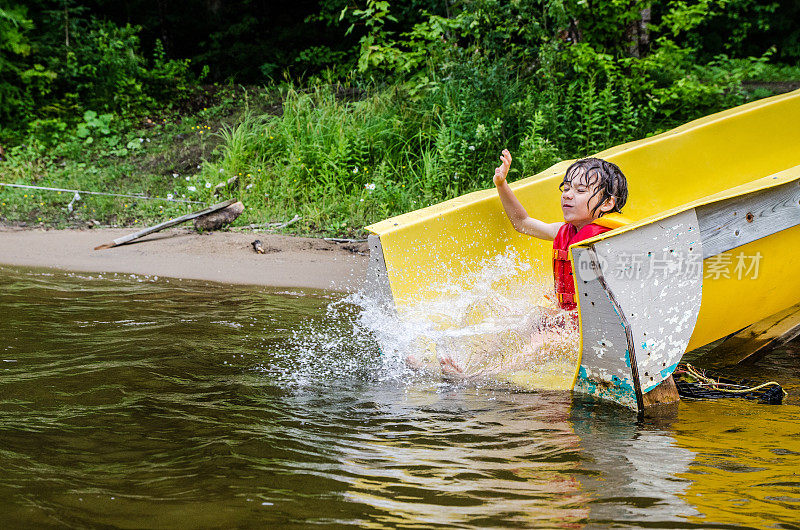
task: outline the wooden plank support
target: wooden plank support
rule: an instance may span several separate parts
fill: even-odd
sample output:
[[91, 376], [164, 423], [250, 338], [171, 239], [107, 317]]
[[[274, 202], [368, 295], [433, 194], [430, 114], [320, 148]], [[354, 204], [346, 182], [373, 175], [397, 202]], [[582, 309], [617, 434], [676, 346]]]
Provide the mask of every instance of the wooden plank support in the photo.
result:
[[680, 398], [678, 392], [677, 387], [671, 374], [669, 377], [665, 379], [657, 386], [643, 395], [643, 408], [646, 410], [663, 405], [670, 405], [679, 402]]
[[797, 304], [743, 329], [724, 339], [713, 348], [704, 353], [703, 359], [709, 363], [720, 366], [736, 364], [754, 358], [767, 352], [800, 336], [800, 304]]

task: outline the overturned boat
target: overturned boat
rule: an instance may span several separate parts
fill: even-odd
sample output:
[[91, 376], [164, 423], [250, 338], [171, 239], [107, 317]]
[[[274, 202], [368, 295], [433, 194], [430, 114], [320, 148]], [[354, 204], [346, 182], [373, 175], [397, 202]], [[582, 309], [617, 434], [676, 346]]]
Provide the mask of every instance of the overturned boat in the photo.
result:
[[[800, 261], [793, 251], [800, 245], [800, 90], [755, 102], [699, 119], [657, 136], [617, 146], [594, 155], [620, 165], [628, 180], [630, 194], [624, 217], [603, 217], [615, 229], [569, 247], [576, 283], [575, 300], [578, 306], [580, 347], [573, 375], [563, 387], [607, 399], [639, 411], [679, 399], [672, 375], [685, 353], [714, 343], [721, 355], [736, 361], [800, 333]], [[470, 194], [371, 225], [368, 289], [399, 309], [420, 299], [435, 299], [443, 294], [438, 286], [446, 276], [448, 282], [467, 281], [477, 262], [513, 249], [542, 283], [551, 282], [552, 243], [516, 233], [506, 218], [495, 189]], [[532, 216], [549, 222], [561, 219], [558, 187], [571, 160], [510, 185]]]

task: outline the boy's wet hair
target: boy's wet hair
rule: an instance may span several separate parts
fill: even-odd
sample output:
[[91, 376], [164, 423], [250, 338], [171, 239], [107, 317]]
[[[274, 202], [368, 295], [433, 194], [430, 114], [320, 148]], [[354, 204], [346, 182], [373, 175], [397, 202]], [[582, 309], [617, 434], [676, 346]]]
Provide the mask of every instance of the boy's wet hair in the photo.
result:
[[[627, 200], [628, 191], [626, 178], [618, 166], [610, 162], [596, 158], [587, 158], [578, 160], [569, 166], [558, 190], [563, 190], [564, 184], [571, 183], [575, 179], [584, 180], [588, 187], [596, 184], [596, 188], [590, 199], [601, 193], [600, 200], [592, 210], [592, 216], [602, 204], [611, 197], [616, 197], [615, 205], [611, 212], [620, 212]], [[601, 216], [608, 212], [601, 212]]]

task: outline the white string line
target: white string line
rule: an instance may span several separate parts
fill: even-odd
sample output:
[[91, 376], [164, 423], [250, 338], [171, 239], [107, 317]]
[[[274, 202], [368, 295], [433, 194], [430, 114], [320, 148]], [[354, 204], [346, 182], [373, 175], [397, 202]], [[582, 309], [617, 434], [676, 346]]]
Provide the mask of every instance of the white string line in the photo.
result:
[[36, 186], [4, 183], [0, 182], [0, 186], [5, 186], [15, 188], [34, 189], [38, 190], [63, 192], [83, 194], [99, 195], [130, 198], [152, 200], [158, 200], [172, 202], [176, 202], [198, 204], [208, 204], [204, 202], [179, 199], [173, 199], [157, 197], [150, 197], [142, 195], [121, 194], [109, 193], [105, 192], [85, 191], [78, 190]]

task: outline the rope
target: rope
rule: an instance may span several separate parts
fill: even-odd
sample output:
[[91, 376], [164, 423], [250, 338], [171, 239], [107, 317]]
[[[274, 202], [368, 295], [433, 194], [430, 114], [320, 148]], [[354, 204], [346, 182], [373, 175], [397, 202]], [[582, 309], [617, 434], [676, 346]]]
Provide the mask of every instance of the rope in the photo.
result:
[[[709, 377], [705, 376], [704, 372], [700, 371], [690, 364], [686, 362], [685, 367], [687, 372], [694, 377], [703, 383], [709, 385], [712, 389], [723, 392], [741, 394], [758, 391], [763, 388], [774, 385], [779, 387], [783, 393], [784, 397], [788, 397], [788, 393], [784, 390], [782, 388], [779, 383], [772, 381], [753, 387], [744, 387], [741, 385], [737, 385], [719, 382]], [[740, 387], [738, 388], [721, 388], [723, 387]]]
[[0, 182], [0, 186], [16, 188], [31, 189], [47, 191], [68, 192], [68, 193], [81, 194], [98, 195], [120, 197], [151, 200], [158, 200], [170, 202], [175, 202], [197, 204], [206, 204], [205, 202], [180, 199], [173, 199], [157, 197], [150, 197], [142, 195], [121, 194], [109, 193], [105, 192], [85, 191], [70, 189], [15, 184], [4, 183]]

